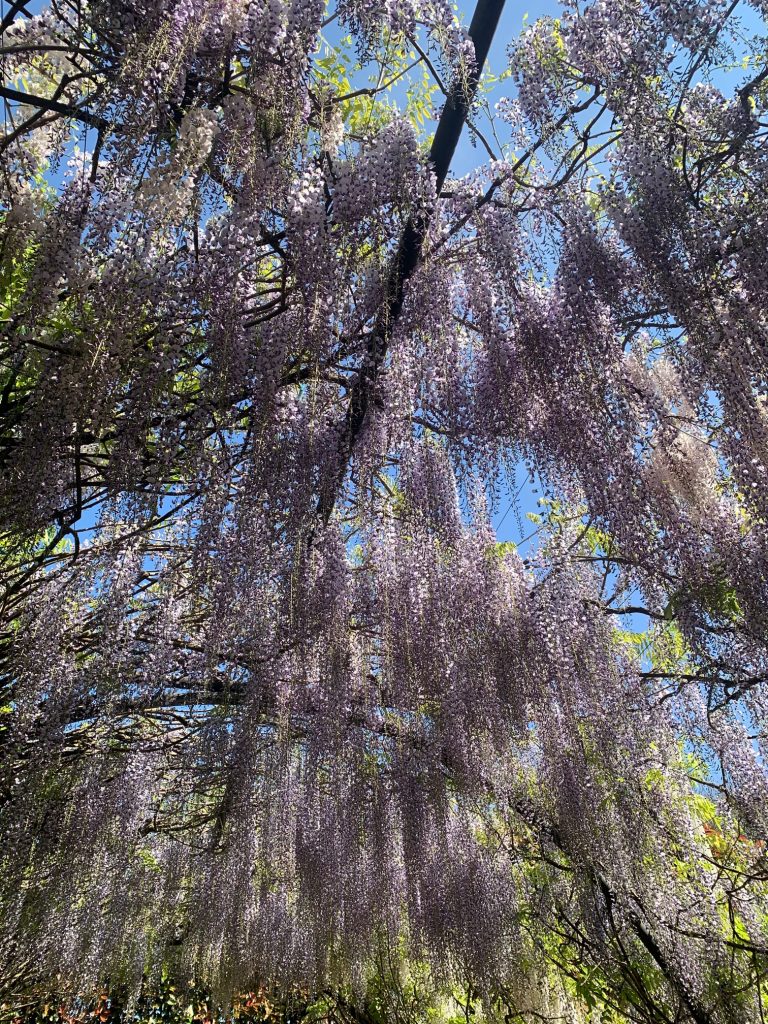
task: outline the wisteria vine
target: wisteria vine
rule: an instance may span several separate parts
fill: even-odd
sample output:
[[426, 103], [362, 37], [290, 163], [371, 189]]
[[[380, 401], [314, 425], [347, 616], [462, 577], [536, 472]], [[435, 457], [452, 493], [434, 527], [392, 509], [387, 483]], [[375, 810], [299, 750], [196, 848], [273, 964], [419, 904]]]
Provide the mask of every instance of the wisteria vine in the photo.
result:
[[[428, 974], [442, 991], [468, 990], [465, 1009], [501, 1021], [763, 1023], [768, 985], [768, 61], [763, 0], [572, 0], [512, 40], [487, 134], [488, 91], [479, 79], [500, 5], [483, 0], [469, 29], [446, 0], [131, 0], [54, 0], [38, 15], [18, 0], [3, 6], [0, 252], [0, 662], [0, 1001], [55, 991], [67, 1000], [120, 991], [127, 1011], [170, 977], [228, 1007], [248, 990], [324, 994], [368, 1022], [374, 984]], [[533, 543], [502, 542], [492, 526], [521, 474], [543, 488]], [[490, 159], [461, 179], [446, 172], [464, 120]], [[417, 73], [440, 110], [432, 143], [399, 88]]]

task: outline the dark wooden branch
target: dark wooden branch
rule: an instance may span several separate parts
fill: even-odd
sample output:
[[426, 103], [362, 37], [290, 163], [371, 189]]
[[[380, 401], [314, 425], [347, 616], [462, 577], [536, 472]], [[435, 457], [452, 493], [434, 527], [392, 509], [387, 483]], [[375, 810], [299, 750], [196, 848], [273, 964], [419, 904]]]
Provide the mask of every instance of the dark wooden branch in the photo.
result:
[[[682, 976], [676, 966], [669, 962], [649, 928], [643, 921], [636, 909], [625, 902], [623, 906], [624, 916], [633, 934], [653, 960], [681, 1001], [690, 1017], [697, 1024], [714, 1024], [713, 1018], [697, 994]], [[531, 829], [540, 841], [547, 841], [572, 861], [579, 862], [579, 856], [575, 856], [570, 843], [557, 826], [547, 821], [535, 806], [532, 800], [524, 798], [511, 802], [510, 806]], [[589, 865], [608, 916], [612, 917], [613, 908], [620, 903], [619, 896], [600, 869]]]
[[107, 123], [104, 119], [85, 110], [69, 104], [65, 104], [55, 100], [37, 96], [5, 86], [0, 86], [0, 98], [10, 101], [33, 106], [42, 111], [59, 113], [101, 129], [108, 127]]
[[[363, 365], [351, 390], [340, 441], [336, 470], [326, 489], [319, 496], [317, 510], [319, 521], [327, 523], [333, 511], [349, 462], [373, 401], [377, 380], [388, 351], [394, 328], [402, 310], [406, 284], [420, 263], [423, 245], [431, 219], [430, 212], [424, 211], [408, 220], [390, 270], [384, 304], [370, 337]], [[475, 49], [475, 62], [465, 77], [458, 75], [452, 84], [434, 138], [429, 158], [435, 174], [437, 195], [441, 191], [478, 86], [483, 67], [504, 6], [504, 0], [478, 0], [468, 33]]]

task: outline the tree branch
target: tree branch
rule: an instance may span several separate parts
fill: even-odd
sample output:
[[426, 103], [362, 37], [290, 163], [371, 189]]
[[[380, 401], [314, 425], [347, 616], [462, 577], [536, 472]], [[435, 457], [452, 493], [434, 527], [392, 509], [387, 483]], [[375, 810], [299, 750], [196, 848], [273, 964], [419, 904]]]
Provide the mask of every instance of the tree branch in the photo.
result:
[[[423, 212], [408, 220], [396, 255], [390, 269], [385, 302], [370, 337], [363, 365], [351, 390], [340, 441], [336, 471], [328, 487], [320, 495], [317, 506], [317, 516], [322, 523], [327, 523], [333, 511], [351, 457], [371, 406], [379, 373], [387, 354], [395, 325], [403, 307], [405, 286], [421, 261], [422, 247], [432, 218], [428, 212]], [[445, 180], [479, 83], [480, 76], [504, 5], [504, 0], [479, 0], [468, 32], [475, 49], [475, 64], [465, 79], [459, 75], [454, 79], [434, 137], [429, 158], [434, 170], [438, 196]], [[310, 531], [310, 543], [315, 532]]]

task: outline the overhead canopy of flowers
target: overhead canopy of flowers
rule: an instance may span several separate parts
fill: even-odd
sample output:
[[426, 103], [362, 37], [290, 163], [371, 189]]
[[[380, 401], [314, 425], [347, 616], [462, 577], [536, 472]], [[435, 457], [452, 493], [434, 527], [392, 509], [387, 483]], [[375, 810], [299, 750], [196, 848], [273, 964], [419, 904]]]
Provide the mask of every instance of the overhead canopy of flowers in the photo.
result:
[[[0, 182], [0, 664], [0, 1001], [27, 987], [81, 993], [119, 985], [132, 994], [169, 976], [207, 987], [222, 1004], [259, 986], [362, 992], [385, 959], [507, 1006], [508, 1020], [762, 1022], [768, 991], [768, 771], [768, 72], [764, 2], [597, 0], [537, 20], [509, 43], [504, 74], [479, 79], [503, 4], [484, 0], [459, 19], [448, 0], [134, 0], [56, 0], [38, 13], [6, 0], [0, 54], [5, 115]], [[534, 484], [541, 499], [525, 545], [494, 530], [506, 509], [513, 521]], [[476, 142], [477, 169], [461, 178], [448, 172], [461, 128]]]

